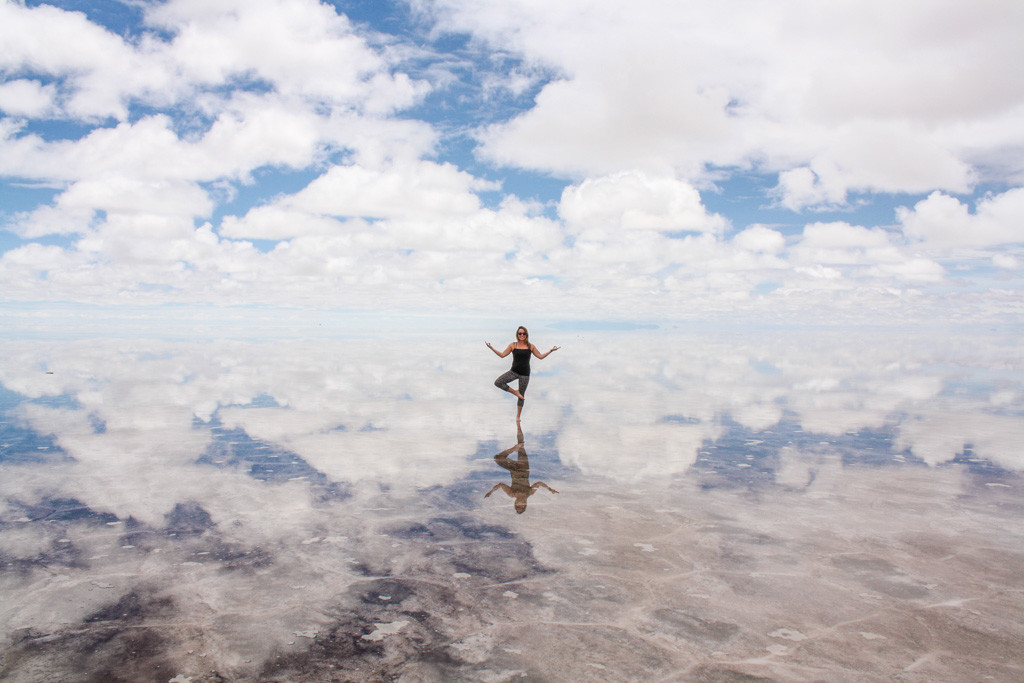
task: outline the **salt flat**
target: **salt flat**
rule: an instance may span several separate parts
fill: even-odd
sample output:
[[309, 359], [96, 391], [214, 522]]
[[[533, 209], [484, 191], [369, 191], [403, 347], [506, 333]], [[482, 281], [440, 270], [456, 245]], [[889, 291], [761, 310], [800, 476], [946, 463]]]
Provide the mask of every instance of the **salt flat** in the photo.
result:
[[[756, 338], [641, 331], [553, 338], [563, 349], [536, 367], [519, 432], [513, 421], [514, 403], [490, 384], [505, 367], [476, 339], [398, 335], [293, 341], [101, 339], [0, 341], [0, 591], [0, 675], [6, 680], [746, 680], [1019, 680], [1024, 673], [1024, 546], [1021, 472], [1024, 462], [1024, 363], [1015, 340], [988, 334], [958, 337], [773, 333]], [[533, 490], [520, 514], [510, 493], [525, 477]]]

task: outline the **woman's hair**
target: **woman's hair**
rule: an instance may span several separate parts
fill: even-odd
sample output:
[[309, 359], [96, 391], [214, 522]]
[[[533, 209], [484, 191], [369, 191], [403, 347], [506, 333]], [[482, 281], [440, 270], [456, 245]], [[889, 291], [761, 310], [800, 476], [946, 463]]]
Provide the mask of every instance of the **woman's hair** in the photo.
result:
[[520, 330], [524, 332], [526, 337], [525, 341], [529, 344], [529, 333], [527, 329], [523, 326], [519, 326], [517, 329], [516, 341], [518, 341], [518, 333]]

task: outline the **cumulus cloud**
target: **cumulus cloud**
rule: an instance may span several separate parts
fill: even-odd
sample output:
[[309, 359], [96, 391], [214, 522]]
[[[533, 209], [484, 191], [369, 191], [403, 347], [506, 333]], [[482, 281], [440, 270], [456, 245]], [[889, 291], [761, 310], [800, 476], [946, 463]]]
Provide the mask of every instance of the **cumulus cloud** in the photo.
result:
[[890, 246], [889, 236], [883, 231], [878, 229], [868, 229], [861, 226], [854, 226], [844, 222], [833, 223], [815, 223], [807, 225], [804, 229], [801, 245], [811, 249], [836, 250], [884, 248]]
[[922, 242], [927, 246], [939, 248], [964, 247], [983, 247], [1024, 241], [1024, 188], [1016, 188], [1000, 194], [988, 196], [979, 201], [974, 212], [958, 199], [940, 192], [934, 192], [910, 209], [901, 206], [897, 212], [903, 230], [909, 237]]
[[47, 5], [31, 7], [12, 2], [2, 2], [0, 8], [0, 67], [7, 72], [30, 72], [61, 79], [61, 108], [64, 115], [93, 120], [108, 116], [124, 120], [127, 116], [127, 107], [123, 97], [149, 87], [158, 90], [167, 85], [167, 71], [138, 53], [120, 37], [89, 21], [83, 13], [66, 11]]
[[1010, 254], [995, 254], [992, 259], [993, 265], [999, 268], [1009, 270], [1015, 270], [1020, 268], [1021, 266], [1020, 260], [1015, 256]]
[[269, 205], [252, 208], [243, 217], [226, 216], [222, 219], [219, 234], [225, 237], [240, 239], [258, 239], [279, 241], [298, 236], [341, 234], [345, 229], [343, 223], [333, 218], [315, 215], [302, 211], [275, 205]]
[[604, 177], [589, 179], [580, 184], [568, 187], [563, 192], [558, 211], [569, 225], [578, 230], [590, 228], [609, 228], [629, 230], [644, 230], [721, 233], [728, 224], [721, 215], [708, 213], [702, 203], [699, 192], [687, 182], [665, 177], [653, 177], [640, 171], [628, 171]]
[[[91, 207], [67, 207], [58, 205], [42, 206], [30, 212], [18, 212], [9, 219], [5, 227], [12, 232], [24, 238], [35, 238], [51, 235], [83, 233], [87, 232], [94, 223], [95, 213]], [[0, 262], [8, 256], [6, 252]]]
[[[976, 5], [910, 3], [894, 14], [883, 2], [873, 8], [840, 4], [809, 13], [800, 2], [752, 7], [744, 3], [701, 2], [682, 5], [650, 0], [625, 8], [581, 2], [560, 3], [556, 8], [537, 3], [445, 0], [421, 3], [443, 9], [441, 25], [454, 31], [468, 31], [497, 46], [514, 50], [565, 75], [545, 86], [532, 109], [485, 132], [483, 154], [502, 162], [566, 173], [605, 175], [616, 167], [673, 168], [690, 178], [700, 174], [708, 163], [726, 166], [768, 160], [766, 165], [783, 173], [780, 184], [784, 203], [792, 207], [843, 202], [849, 189], [918, 192], [939, 188], [962, 192], [973, 182], [972, 163], [1001, 157], [1003, 145], [1020, 143], [1019, 127], [1007, 126], [1002, 114], [1021, 103], [1022, 88], [1003, 67], [1024, 57], [1014, 31], [1024, 20], [1020, 9], [995, 0]], [[969, 146], [954, 139], [966, 119], [976, 125]], [[950, 67], [935, 70], [936, 54]], [[883, 25], [863, 19], [885, 15]]]
[[364, 37], [357, 35], [347, 17], [338, 13], [329, 5], [309, 0], [271, 0], [255, 3], [238, 0], [213, 4], [184, 0], [174, 0], [147, 8], [146, 17], [151, 24], [175, 33], [167, 49], [174, 63], [191, 82], [212, 85], [223, 84], [240, 77], [267, 82], [284, 98], [296, 97], [383, 114], [410, 105], [426, 92], [427, 84], [415, 82], [402, 72], [392, 74], [385, 56], [369, 47]]
[[[354, 22], [333, 6], [312, 0], [173, 0], [138, 8], [117, 31], [86, 15], [45, 5], [0, 2], [0, 172], [18, 201], [1, 219], [15, 241], [0, 257], [0, 283], [9, 300], [270, 305], [486, 313], [501, 299], [510, 311], [567, 317], [861, 320], [870, 313], [926, 320], [954, 308], [965, 318], [1003, 319], [1019, 296], [1020, 188], [972, 200], [958, 195], [994, 178], [1005, 187], [1021, 174], [1023, 91], [1002, 65], [1019, 62], [1021, 10], [990, 0], [969, 7], [917, 3], [877, 12], [842, 4], [809, 12], [799, 2], [740, 8], [735, 2], [608, 4], [419, 0], [407, 26]], [[878, 192], [931, 195], [897, 214], [898, 226], [880, 226], [870, 204]], [[792, 212], [848, 210], [808, 224]], [[34, 204], [24, 186], [54, 188], [56, 194]], [[950, 271], [972, 286], [940, 289]], [[453, 49], [445, 31], [472, 36]]]
[[149, 213], [165, 216], [208, 216], [213, 209], [214, 204], [208, 193], [194, 183], [179, 181], [149, 181], [128, 177], [112, 177], [85, 180], [75, 183], [59, 197], [56, 203], [59, 208], [65, 208], [72, 212], [91, 209], [120, 214]]
[[[5, 155], [0, 164], [0, 172], [25, 178], [71, 181], [87, 178], [130, 175], [141, 180], [162, 179], [182, 181], [210, 181], [225, 177], [236, 179], [245, 178], [255, 168], [266, 165], [301, 167], [310, 162], [317, 150], [317, 138], [312, 116], [269, 104], [240, 117], [227, 113], [221, 115], [198, 141], [183, 140], [174, 132], [172, 120], [163, 115], [146, 117], [134, 123], [123, 123], [111, 128], [99, 128], [77, 141], [62, 140], [47, 141], [34, 134], [5, 141]], [[270, 134], [283, 128], [288, 132], [284, 135]]]
[[288, 205], [313, 213], [325, 215], [371, 218], [418, 217], [458, 219], [474, 212], [480, 207], [480, 201], [473, 191], [487, 189], [492, 185], [475, 179], [470, 174], [460, 171], [451, 165], [421, 162], [409, 168], [369, 169], [357, 166], [335, 166], [286, 201]]
[[798, 211], [808, 206], [833, 206], [842, 204], [846, 197], [846, 189], [842, 184], [830, 185], [821, 177], [808, 167], [800, 167], [780, 172], [776, 191], [781, 205], [794, 211]]
[[16, 79], [0, 85], [0, 110], [9, 115], [36, 118], [45, 116], [51, 111], [55, 94], [55, 88], [51, 85], [43, 85], [38, 81], [27, 79]]
[[893, 239], [893, 232], [878, 228], [871, 229], [842, 222], [808, 224], [804, 229], [803, 234], [790, 251], [790, 257], [799, 272], [815, 278], [838, 281], [845, 277], [862, 278], [880, 277], [905, 282], [937, 282], [943, 279], [946, 270], [938, 263], [910, 252]]
[[785, 238], [780, 232], [764, 226], [754, 225], [735, 235], [732, 239], [733, 244], [747, 251], [771, 254], [777, 254], [785, 248]]
[[255, 3], [199, 3], [183, 0], [153, 5], [145, 9], [146, 24], [173, 34], [165, 43], [148, 34], [133, 44], [89, 21], [83, 13], [69, 12], [45, 5], [31, 8], [8, 2], [0, 6], [0, 42], [6, 47], [0, 54], [0, 65], [7, 70], [30, 70], [62, 79], [63, 109], [67, 116], [91, 119], [110, 116], [122, 121], [128, 118], [128, 100], [136, 98], [158, 106], [195, 95], [198, 90], [227, 85], [239, 79], [268, 83], [283, 98], [308, 98], [372, 112], [385, 112], [407, 106], [425, 93], [426, 86], [401, 73], [392, 75], [385, 57], [354, 32], [348, 20], [328, 6], [311, 0], [277, 0]]
[[919, 130], [903, 122], [893, 124], [851, 124], [850, 128], [832, 136], [829, 149], [807, 166], [781, 171], [775, 192], [782, 206], [797, 211], [810, 207], [819, 209], [845, 206], [849, 191], [921, 193], [939, 187], [961, 192], [970, 191], [975, 179], [970, 165], [948, 149], [944, 149]]

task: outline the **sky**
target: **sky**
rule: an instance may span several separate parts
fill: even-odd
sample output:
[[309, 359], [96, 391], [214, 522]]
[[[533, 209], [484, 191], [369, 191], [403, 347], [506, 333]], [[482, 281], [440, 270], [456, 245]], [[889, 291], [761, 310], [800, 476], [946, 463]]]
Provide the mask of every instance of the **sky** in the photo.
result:
[[404, 2], [288, 0], [55, 0], [51, 3], [0, 1], [0, 310], [23, 316], [45, 311], [285, 310], [311, 316], [361, 314], [565, 321], [800, 323], [860, 325], [943, 323], [969, 327], [1024, 323], [1024, 8], [1015, 0], [673, 1], [408, 0]]

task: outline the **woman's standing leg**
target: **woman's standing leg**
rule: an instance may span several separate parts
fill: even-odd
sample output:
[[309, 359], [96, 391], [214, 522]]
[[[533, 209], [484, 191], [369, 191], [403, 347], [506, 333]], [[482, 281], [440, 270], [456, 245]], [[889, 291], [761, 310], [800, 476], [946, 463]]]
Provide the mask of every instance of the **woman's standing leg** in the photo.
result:
[[529, 376], [524, 376], [518, 376], [519, 384], [519, 391], [520, 397], [517, 401], [517, 410], [516, 421], [519, 422], [521, 417], [521, 413], [525, 402], [524, 397], [529, 381]]

